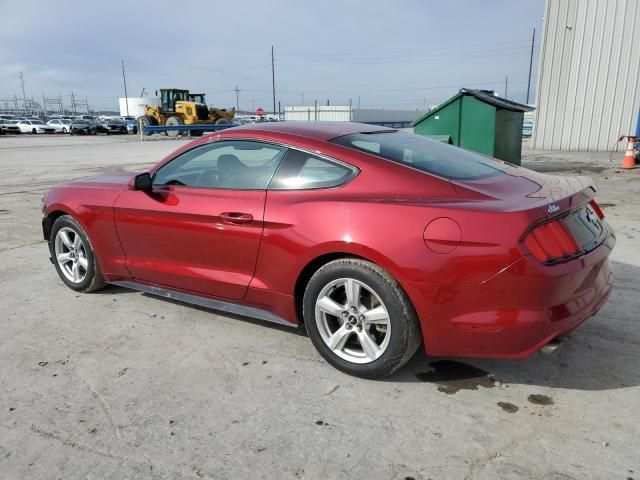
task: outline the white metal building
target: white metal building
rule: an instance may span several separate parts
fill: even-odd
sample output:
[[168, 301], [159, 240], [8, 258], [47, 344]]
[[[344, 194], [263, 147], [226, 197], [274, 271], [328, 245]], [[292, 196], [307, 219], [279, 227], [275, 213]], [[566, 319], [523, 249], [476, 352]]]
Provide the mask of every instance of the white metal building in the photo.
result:
[[382, 125], [393, 127], [407, 127], [416, 119], [422, 116], [426, 112], [418, 110], [397, 110], [375, 109], [357, 109], [348, 105], [340, 106], [310, 105], [312, 106], [289, 106], [285, 107], [285, 120], [310, 121], [349, 121]]
[[621, 134], [634, 134], [640, 106], [640, 0], [546, 0], [544, 23], [537, 88], [537, 108], [532, 147], [539, 149], [610, 151]]

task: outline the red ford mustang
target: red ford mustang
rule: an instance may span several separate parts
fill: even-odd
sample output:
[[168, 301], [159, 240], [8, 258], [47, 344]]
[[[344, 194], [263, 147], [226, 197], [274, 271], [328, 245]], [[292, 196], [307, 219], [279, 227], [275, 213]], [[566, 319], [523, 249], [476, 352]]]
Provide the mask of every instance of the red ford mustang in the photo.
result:
[[422, 342], [429, 355], [520, 358], [549, 347], [599, 310], [609, 295], [614, 281], [608, 258], [616, 239], [593, 198], [595, 190], [588, 178], [543, 175], [409, 133], [356, 123], [286, 122], [234, 128], [196, 140], [173, 153], [146, 172], [133, 175], [126, 172], [68, 183], [54, 188], [44, 197], [43, 228], [54, 265], [63, 282], [76, 291], [90, 292], [111, 283], [184, 302], [291, 326], [303, 325], [320, 354], [332, 365], [350, 374], [371, 378], [391, 374], [411, 358]]

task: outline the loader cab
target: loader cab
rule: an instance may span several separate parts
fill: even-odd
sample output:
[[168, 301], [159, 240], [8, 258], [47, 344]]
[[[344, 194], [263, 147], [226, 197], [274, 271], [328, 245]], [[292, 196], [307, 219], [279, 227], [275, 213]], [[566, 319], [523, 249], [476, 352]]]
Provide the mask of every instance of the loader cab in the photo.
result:
[[160, 89], [160, 107], [163, 112], [175, 112], [175, 106], [176, 102], [189, 100], [189, 90], [171, 89]]
[[205, 97], [205, 94], [201, 93], [197, 94], [190, 93], [188, 96], [190, 101], [193, 101], [194, 103], [207, 105], [206, 104]]

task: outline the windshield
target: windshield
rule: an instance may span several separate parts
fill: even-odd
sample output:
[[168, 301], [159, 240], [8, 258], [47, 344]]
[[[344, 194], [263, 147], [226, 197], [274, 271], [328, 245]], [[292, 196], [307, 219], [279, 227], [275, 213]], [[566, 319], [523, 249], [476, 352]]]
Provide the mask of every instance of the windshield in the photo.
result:
[[38, 125], [44, 125], [44, 122], [37, 120], [30, 120], [31, 124]]
[[502, 163], [485, 156], [456, 147], [422, 136], [400, 131], [389, 131], [364, 134], [360, 133], [348, 135], [331, 140], [331, 142], [378, 156], [394, 162], [406, 165], [447, 179], [466, 180], [489, 177], [503, 174], [506, 168]]
[[81, 125], [88, 125], [88, 122], [84, 120], [77, 120], [73, 122], [74, 124]]

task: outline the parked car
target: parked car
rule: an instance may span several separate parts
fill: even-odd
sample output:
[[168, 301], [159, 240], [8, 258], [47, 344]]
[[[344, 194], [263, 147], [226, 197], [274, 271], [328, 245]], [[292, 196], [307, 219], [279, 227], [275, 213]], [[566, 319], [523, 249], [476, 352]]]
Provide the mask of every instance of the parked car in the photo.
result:
[[70, 134], [74, 135], [75, 134], [80, 134], [95, 135], [97, 132], [97, 128], [96, 123], [85, 120], [79, 119], [75, 119], [70, 123], [69, 130]]
[[221, 131], [185, 145], [148, 170], [134, 174], [121, 172], [58, 186], [44, 196], [43, 230], [55, 268], [63, 282], [74, 291], [90, 292], [112, 283], [158, 296], [293, 327], [303, 326], [320, 354], [333, 366], [350, 374], [370, 378], [392, 374], [412, 357], [422, 342], [427, 355], [520, 358], [557, 348], [558, 342], [601, 308], [611, 292], [613, 277], [609, 257], [616, 239], [594, 197], [594, 184], [584, 177], [561, 177], [542, 174], [420, 136], [383, 127], [345, 122], [268, 122]]
[[99, 133], [114, 134], [127, 134], [127, 128], [124, 122], [114, 119], [106, 119], [100, 122], [96, 122], [96, 128]]
[[17, 134], [21, 133], [20, 127], [18, 125], [16, 121], [9, 119], [0, 119], [0, 131], [4, 134]]
[[127, 128], [127, 132], [131, 134], [136, 134], [138, 133], [137, 124], [135, 117], [129, 116], [124, 116], [126, 117], [122, 117], [122, 119], [125, 124]]
[[40, 120], [20, 120], [17, 125], [20, 129], [21, 133], [34, 133], [32, 134], [41, 133], [55, 133], [55, 129], [51, 126], [46, 124]]
[[70, 126], [72, 122], [71, 120], [63, 119], [55, 119], [47, 121], [47, 124], [55, 128], [56, 133], [63, 133], [65, 134], [70, 132]]

